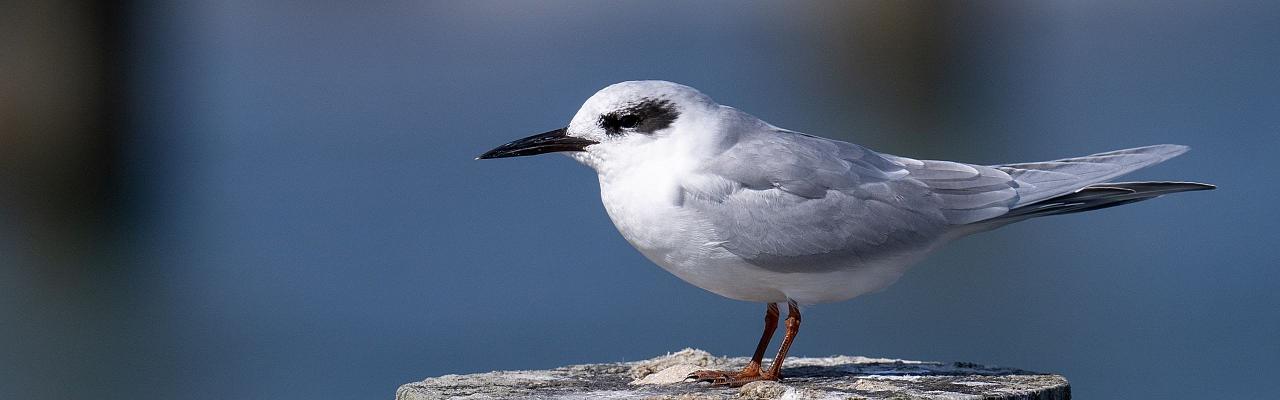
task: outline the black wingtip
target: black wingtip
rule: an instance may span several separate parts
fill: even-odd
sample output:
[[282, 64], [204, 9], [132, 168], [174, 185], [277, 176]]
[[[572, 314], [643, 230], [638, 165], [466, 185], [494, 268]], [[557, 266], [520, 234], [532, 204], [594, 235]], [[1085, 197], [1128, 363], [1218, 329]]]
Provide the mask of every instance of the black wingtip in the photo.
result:
[[987, 221], [1010, 222], [1033, 217], [1074, 213], [1102, 209], [1155, 198], [1168, 194], [1191, 191], [1216, 190], [1216, 185], [1194, 182], [1180, 182], [1150, 181], [1148, 182], [1110, 182], [1091, 185], [1074, 192], [1014, 208], [1004, 215]]
[[1176, 188], [1180, 191], [1190, 191], [1213, 190], [1217, 189], [1217, 185], [1195, 182], [1157, 182], [1167, 187], [1172, 188]]
[[1101, 183], [1088, 186], [1085, 189], [1119, 188], [1132, 190], [1140, 192], [1157, 190], [1169, 193], [1188, 191], [1215, 190], [1217, 186], [1212, 184], [1193, 182], [1167, 181], [1153, 181], [1149, 182], [1115, 182]]

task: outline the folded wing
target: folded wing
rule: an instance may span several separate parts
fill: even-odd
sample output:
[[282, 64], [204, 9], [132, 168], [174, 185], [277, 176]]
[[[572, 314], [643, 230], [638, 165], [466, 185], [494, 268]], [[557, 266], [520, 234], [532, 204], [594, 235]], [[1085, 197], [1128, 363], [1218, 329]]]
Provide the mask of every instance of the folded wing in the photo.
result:
[[782, 130], [744, 138], [682, 183], [684, 205], [708, 216], [726, 250], [762, 267], [784, 271], [805, 271], [920, 252], [952, 232], [968, 232], [1037, 216], [1083, 211], [1138, 201], [1173, 192], [1213, 188], [1209, 185], [1174, 182], [1101, 183], [1108, 179], [1164, 161], [1188, 150], [1184, 145], [1157, 145], [1044, 162], [985, 166], [946, 161], [920, 160], [883, 154], [852, 144]]
[[913, 173], [908, 167], [860, 146], [781, 130], [775, 134], [743, 139], [683, 182], [683, 205], [704, 214], [713, 223], [725, 249], [761, 267], [787, 272], [834, 268], [841, 264], [919, 250], [929, 245], [946, 230], [947, 216], [939, 209], [941, 198], [928, 186], [908, 177]]

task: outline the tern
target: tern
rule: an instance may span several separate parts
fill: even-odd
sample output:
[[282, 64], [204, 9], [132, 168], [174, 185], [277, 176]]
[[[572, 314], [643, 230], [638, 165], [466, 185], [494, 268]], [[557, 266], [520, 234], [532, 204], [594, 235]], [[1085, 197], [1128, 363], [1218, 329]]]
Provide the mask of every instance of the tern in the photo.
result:
[[[897, 280], [911, 265], [950, 240], [1032, 218], [1095, 210], [1149, 199], [1176, 192], [1213, 189], [1212, 185], [1189, 182], [1106, 182], [1115, 177], [1168, 160], [1189, 150], [1183, 145], [1155, 145], [1050, 161], [986, 166], [950, 161], [921, 160], [882, 153], [854, 144], [782, 129], [740, 110], [721, 105], [694, 88], [666, 81], [629, 81], [608, 86], [587, 99], [566, 127], [503, 144], [479, 156], [478, 160], [560, 152], [597, 171], [602, 205], [622, 236], [652, 262], [693, 285], [731, 299], [766, 303], [764, 332], [749, 364], [741, 371], [696, 371], [689, 379], [731, 386], [781, 378], [781, 366], [801, 324], [800, 305], [838, 302], [883, 289]], [[762, 359], [778, 325], [780, 302], [788, 305], [784, 336], [769, 369], [762, 369]]]

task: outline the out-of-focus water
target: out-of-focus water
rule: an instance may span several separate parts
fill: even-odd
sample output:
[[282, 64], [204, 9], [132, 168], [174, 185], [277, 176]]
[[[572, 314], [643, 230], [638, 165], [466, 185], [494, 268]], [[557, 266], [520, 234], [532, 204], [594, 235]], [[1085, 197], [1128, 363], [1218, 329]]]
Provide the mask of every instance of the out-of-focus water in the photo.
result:
[[1275, 156], [1280, 150], [1279, 6], [1274, 3], [996, 2], [956, 5], [701, 2], [661, 5], [648, 2], [331, 2], [308, 4], [232, 1], [134, 5], [128, 108], [137, 114], [121, 155], [128, 193], [102, 263], [114, 266], [53, 285], [32, 268], [42, 256], [22, 241], [23, 228], [0, 230], [0, 247], [19, 268], [0, 268], [1, 341], [6, 344], [1, 393], [32, 399], [91, 395], [112, 398], [390, 398], [399, 384], [434, 375], [641, 359], [692, 345], [719, 354], [747, 355], [755, 345], [763, 306], [724, 299], [684, 283], [646, 261], [617, 234], [600, 205], [592, 171], [560, 156], [477, 162], [472, 157], [508, 140], [563, 126], [587, 97], [606, 84], [638, 78], [682, 82], [777, 125], [906, 156], [986, 163], [1034, 161], [1157, 143], [1190, 144], [1193, 152], [1127, 178], [1138, 180], [1195, 180], [1221, 185], [1218, 191], [1184, 194], [1100, 212], [1035, 220], [957, 242], [923, 263], [888, 290], [848, 302], [810, 307], [792, 355], [846, 354], [995, 364], [1065, 374], [1080, 398], [1237, 398], [1270, 396], [1280, 354], [1280, 259]]

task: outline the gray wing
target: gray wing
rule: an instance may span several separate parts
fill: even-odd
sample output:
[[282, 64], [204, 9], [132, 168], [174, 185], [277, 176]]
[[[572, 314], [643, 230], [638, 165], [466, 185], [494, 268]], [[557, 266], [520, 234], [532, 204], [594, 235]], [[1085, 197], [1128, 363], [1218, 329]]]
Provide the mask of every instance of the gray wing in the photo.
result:
[[1040, 162], [998, 165], [992, 167], [1007, 173], [1017, 181], [1020, 199], [1017, 205], [1021, 206], [1073, 192], [1093, 184], [1099, 183], [1170, 159], [1186, 152], [1190, 148], [1182, 145], [1163, 144], [1112, 151], [1079, 157]]
[[846, 263], [852, 258], [866, 261], [903, 255], [926, 248], [940, 238], [951, 226], [1006, 213], [1017, 196], [1008, 174], [996, 169], [948, 162], [922, 161], [883, 155], [853, 144], [784, 131], [746, 137], [705, 165], [705, 169], [683, 181], [683, 205], [706, 215], [723, 241], [720, 245], [736, 255], [764, 268], [792, 271], [832, 268], [832, 259]]

